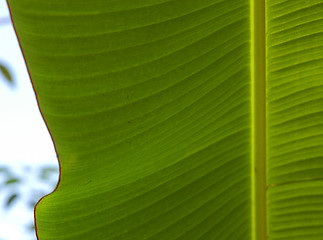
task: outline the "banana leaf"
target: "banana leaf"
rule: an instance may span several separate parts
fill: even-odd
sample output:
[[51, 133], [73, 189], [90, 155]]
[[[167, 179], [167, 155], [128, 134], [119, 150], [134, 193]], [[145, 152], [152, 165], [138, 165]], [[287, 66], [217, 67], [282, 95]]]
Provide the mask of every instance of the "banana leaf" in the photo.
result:
[[35, 211], [37, 237], [41, 240], [66, 239], [154, 240], [265, 240], [323, 240], [323, 0], [174, 0], [54, 0], [7, 0], [11, 15], [43, 118], [53, 139], [60, 166], [60, 179], [56, 189], [37, 204]]

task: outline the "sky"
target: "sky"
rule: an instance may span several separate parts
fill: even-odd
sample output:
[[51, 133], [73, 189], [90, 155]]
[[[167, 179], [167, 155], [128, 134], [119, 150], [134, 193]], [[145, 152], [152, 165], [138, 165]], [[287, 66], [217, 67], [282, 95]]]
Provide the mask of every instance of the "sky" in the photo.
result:
[[[8, 84], [2, 76], [0, 76], [0, 166], [9, 166], [17, 175], [24, 175], [25, 180], [29, 185], [17, 190], [27, 199], [31, 195], [40, 193], [35, 193], [37, 189], [43, 189], [47, 192], [52, 190], [46, 185], [39, 183], [36, 170], [38, 166], [45, 165], [57, 166], [58, 165], [54, 148], [46, 127], [38, 109], [35, 97], [20, 49], [12, 26], [8, 20], [9, 14], [5, 0], [0, 0], [0, 62], [10, 69], [15, 83], [13, 87]], [[33, 218], [31, 210], [26, 207], [23, 203], [16, 204], [13, 209], [7, 210], [3, 209], [3, 203], [8, 194], [1, 185], [3, 179], [0, 175], [0, 240], [28, 240], [35, 239], [34, 235], [30, 235], [22, 225]], [[57, 176], [55, 176], [55, 181], [57, 180]], [[32, 189], [36, 190], [33, 193]]]

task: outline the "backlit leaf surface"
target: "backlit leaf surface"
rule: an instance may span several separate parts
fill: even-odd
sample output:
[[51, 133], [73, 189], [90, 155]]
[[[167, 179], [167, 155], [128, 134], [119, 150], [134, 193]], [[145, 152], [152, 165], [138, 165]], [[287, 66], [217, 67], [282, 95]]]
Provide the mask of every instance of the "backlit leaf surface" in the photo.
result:
[[12, 16], [41, 110], [52, 136], [60, 162], [60, 181], [56, 190], [38, 203], [35, 213], [39, 239], [98, 239], [131, 240], [212, 239], [245, 240], [254, 239], [256, 230], [254, 195], [258, 177], [253, 168], [255, 161], [262, 161], [253, 157], [254, 121], [257, 90], [252, 91], [255, 82], [259, 81], [252, 70], [258, 66], [251, 56], [259, 51], [252, 43], [259, 38], [266, 38], [266, 74], [267, 94], [266, 108], [267, 124], [258, 125], [267, 131], [267, 137], [258, 140], [267, 145], [267, 181], [261, 188], [266, 189], [267, 233], [268, 239], [323, 239], [323, 143], [322, 59], [323, 41], [322, 29], [323, 13], [323, 1], [268, 0], [266, 6], [266, 36], [259, 36], [253, 32], [253, 25], [262, 19], [252, 19], [250, 13], [255, 4], [246, 0], [140, 0], [45, 1], [37, 0], [8, 0]]

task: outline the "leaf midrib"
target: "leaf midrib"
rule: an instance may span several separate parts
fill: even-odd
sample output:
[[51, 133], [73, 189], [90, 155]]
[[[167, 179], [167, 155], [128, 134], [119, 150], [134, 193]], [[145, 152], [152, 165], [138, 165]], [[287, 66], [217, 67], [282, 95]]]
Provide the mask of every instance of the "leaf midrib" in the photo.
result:
[[252, 180], [252, 204], [253, 240], [264, 240], [267, 238], [266, 203], [266, 126], [266, 51], [265, 18], [265, 0], [250, 0], [251, 46], [251, 82], [252, 122], [252, 162], [251, 166]]

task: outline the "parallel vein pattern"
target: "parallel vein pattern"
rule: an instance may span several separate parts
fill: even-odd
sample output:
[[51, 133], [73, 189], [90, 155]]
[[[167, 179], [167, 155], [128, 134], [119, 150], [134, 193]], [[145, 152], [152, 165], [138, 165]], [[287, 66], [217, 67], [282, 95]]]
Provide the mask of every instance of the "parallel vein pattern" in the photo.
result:
[[291, 240], [323, 240], [323, 0], [304, 1], [300, 0], [289, 1], [277, 0], [271, 0], [267, 2], [268, 28], [267, 65], [268, 126], [268, 204], [269, 234], [268, 239]]
[[53, 137], [61, 164], [60, 183], [56, 191], [41, 201], [36, 208], [37, 228], [39, 239], [79, 239], [180, 240], [211, 239], [246, 240], [251, 239], [250, 120], [250, 50], [249, 1], [245, 0], [148, 0], [107, 0], [73, 1], [9, 0], [14, 22], [33, 82], [41, 110]]

